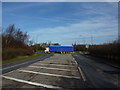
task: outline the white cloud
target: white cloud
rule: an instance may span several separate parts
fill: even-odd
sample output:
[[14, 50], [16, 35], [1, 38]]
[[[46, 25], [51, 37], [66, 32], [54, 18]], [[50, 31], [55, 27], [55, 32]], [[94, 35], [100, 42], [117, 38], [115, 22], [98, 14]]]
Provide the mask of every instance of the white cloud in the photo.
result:
[[[44, 17], [34, 17], [41, 21], [46, 21], [50, 22], [52, 21], [56, 22], [63, 21], [67, 21], [69, 24], [68, 26], [59, 26], [51, 28], [37, 28], [33, 30], [29, 30], [28, 34], [29, 33], [32, 39], [36, 40], [36, 39], [42, 42], [49, 41], [47, 40], [58, 42], [56, 41], [63, 42], [71, 41], [73, 42], [78, 39], [82, 37], [87, 38], [91, 37], [91, 36], [95, 37], [99, 39], [100, 38], [106, 37], [111, 40], [110, 36], [115, 36], [113, 37], [114, 39], [117, 34], [118, 30], [117, 20], [116, 18], [117, 16], [116, 11], [115, 10], [115, 14], [113, 13], [115, 8], [111, 10], [111, 8], [103, 5], [105, 7], [101, 7], [102, 5], [98, 7], [94, 4], [90, 5], [92, 4], [84, 5], [80, 7], [85, 8], [87, 8], [82, 10], [84, 13], [82, 14], [85, 14], [85, 18], [88, 14], [88, 18], [86, 19], [81, 20], [74, 18], [76, 17], [71, 18], [59, 17], [48, 18]], [[21, 7], [17, 7], [19, 8], [12, 10], [19, 10], [25, 8], [33, 7], [33, 5], [31, 4]], [[72, 16], [78, 15], [78, 16], [82, 13], [80, 12], [79, 14], [79, 6], [77, 11], [76, 9], [76, 13], [71, 13], [74, 15]], [[28, 18], [31, 16], [23, 16], [19, 15], [19, 17]], [[77, 23], [69, 23], [72, 21], [77, 21]], [[6, 10], [10, 11], [9, 9]], [[114, 15], [116, 15], [116, 16], [111, 16]], [[79, 18], [82, 19], [82, 17]], [[77, 4], [76, 7], [77, 9]], [[12, 15], [15, 16], [17, 15]], [[42, 11], [41, 13], [43, 13]], [[117, 10], [117, 7], [116, 8]], [[78, 22], [79, 21], [81, 22]]]
[[64, 40], [68, 41], [72, 40], [74, 41], [82, 37], [83, 38], [88, 38], [92, 36], [96, 38], [100, 38], [107, 37], [109, 40], [109, 37], [113, 36], [115, 37], [117, 35], [118, 31], [116, 30], [118, 30], [117, 26], [118, 28], [117, 24], [117, 20], [112, 19], [108, 17], [109, 18], [94, 18], [91, 20], [87, 20], [79, 23], [68, 25], [70, 26], [61, 26], [53, 28], [42, 28], [41, 30], [41, 28], [34, 30], [33, 30], [28, 33], [32, 36], [33, 35], [39, 35], [40, 38], [41, 36], [40, 40], [47, 41], [47, 40], [54, 41], [59, 41], [63, 42]]

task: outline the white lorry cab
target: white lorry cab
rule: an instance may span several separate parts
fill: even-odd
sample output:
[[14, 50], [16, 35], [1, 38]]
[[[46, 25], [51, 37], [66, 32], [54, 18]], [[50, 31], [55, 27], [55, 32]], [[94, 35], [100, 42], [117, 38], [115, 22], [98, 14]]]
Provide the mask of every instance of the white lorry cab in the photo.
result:
[[46, 53], [50, 53], [49, 48], [50, 47], [46, 47], [44, 51]]

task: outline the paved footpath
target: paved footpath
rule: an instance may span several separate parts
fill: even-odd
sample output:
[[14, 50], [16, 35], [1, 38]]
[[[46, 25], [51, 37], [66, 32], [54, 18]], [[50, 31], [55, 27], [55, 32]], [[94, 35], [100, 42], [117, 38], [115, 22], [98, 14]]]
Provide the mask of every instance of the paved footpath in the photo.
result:
[[5, 88], [43, 88], [60, 89], [70, 89], [81, 88], [85, 88], [89, 87], [88, 83], [86, 83], [85, 77], [84, 77], [82, 72], [78, 66], [74, 59], [71, 55], [72, 54], [55, 54], [49, 58], [45, 59], [45, 60], [34, 63], [28, 66], [24, 67], [18, 69], [2, 75], [2, 87]]

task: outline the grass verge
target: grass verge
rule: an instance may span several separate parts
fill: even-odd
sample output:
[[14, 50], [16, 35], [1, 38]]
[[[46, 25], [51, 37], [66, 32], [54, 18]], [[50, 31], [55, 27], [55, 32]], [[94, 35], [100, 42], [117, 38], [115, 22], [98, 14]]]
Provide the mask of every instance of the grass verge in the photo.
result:
[[[41, 56], [43, 55], [41, 54], [35, 54], [31, 56], [22, 56], [11, 59], [6, 60], [2, 61], [2, 64], [5, 64], [14, 62], [24, 60], [34, 58]], [[1, 63], [0, 62], [0, 64], [1, 64]]]
[[44, 52], [44, 50], [37, 50], [37, 52]]

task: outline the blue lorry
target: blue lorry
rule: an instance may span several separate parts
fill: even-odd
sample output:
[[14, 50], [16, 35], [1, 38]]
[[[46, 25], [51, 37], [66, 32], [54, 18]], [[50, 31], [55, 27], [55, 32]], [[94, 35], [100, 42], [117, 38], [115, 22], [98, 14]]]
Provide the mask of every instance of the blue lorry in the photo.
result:
[[74, 51], [74, 47], [72, 46], [49, 46], [49, 51], [52, 52], [57, 52], [64, 53], [73, 52]]

